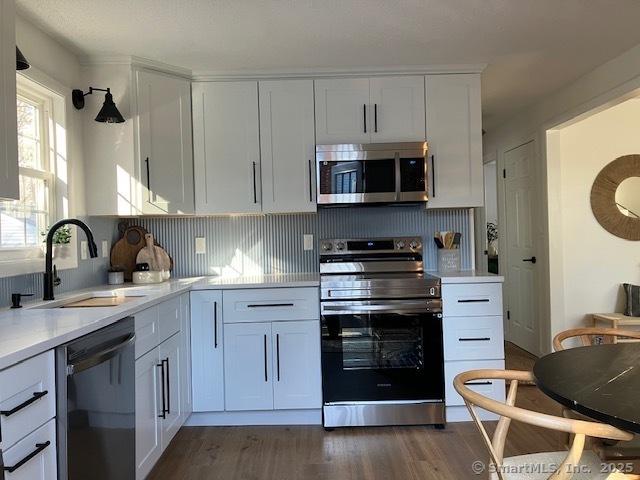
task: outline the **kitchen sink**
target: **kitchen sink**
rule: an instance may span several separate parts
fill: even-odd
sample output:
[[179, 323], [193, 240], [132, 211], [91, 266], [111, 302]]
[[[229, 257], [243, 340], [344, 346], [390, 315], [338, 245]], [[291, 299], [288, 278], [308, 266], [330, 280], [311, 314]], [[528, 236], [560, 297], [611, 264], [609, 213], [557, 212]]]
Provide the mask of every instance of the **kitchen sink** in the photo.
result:
[[156, 292], [153, 288], [145, 287], [131, 287], [129, 288], [120, 288], [111, 290], [88, 292], [83, 294], [35, 305], [30, 308], [41, 309], [70, 308], [91, 308], [114, 307], [119, 306]]

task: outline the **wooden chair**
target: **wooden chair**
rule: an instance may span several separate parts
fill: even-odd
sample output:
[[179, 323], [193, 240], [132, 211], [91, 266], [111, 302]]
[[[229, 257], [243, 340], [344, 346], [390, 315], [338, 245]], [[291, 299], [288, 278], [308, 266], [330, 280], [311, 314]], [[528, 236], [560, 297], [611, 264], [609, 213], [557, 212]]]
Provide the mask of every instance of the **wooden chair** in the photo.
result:
[[583, 346], [594, 346], [594, 340], [599, 338], [603, 340], [603, 343], [617, 343], [620, 338], [625, 339], [631, 339], [636, 341], [640, 341], [640, 331], [626, 330], [602, 327], [586, 327], [567, 330], [559, 333], [553, 338], [553, 346], [555, 351], [559, 351], [564, 350], [563, 343], [566, 340], [572, 338], [579, 338]]
[[[602, 339], [604, 343], [616, 343], [621, 339], [629, 339], [635, 341], [640, 341], [640, 331], [601, 327], [587, 327], [567, 330], [556, 335], [553, 340], [554, 351], [561, 351], [565, 349], [563, 341], [573, 338], [579, 338], [581, 342], [582, 346], [590, 346], [594, 345], [594, 340], [598, 339]], [[636, 461], [640, 459], [640, 437], [636, 435], [633, 440], [626, 442], [613, 442], [601, 439], [593, 439], [591, 447], [603, 461]], [[562, 414], [568, 418], [579, 419], [583, 420], [589, 418], [564, 407]]]
[[[640, 479], [640, 475], [627, 475], [614, 470], [610, 473], [602, 473], [601, 460], [591, 451], [584, 451], [585, 440], [590, 437], [627, 441], [633, 438], [632, 434], [609, 425], [595, 422], [571, 419], [541, 413], [514, 406], [519, 383], [533, 381], [533, 373], [525, 371], [505, 370], [487, 370], [465, 371], [454, 378], [454, 388], [462, 396], [473, 419], [489, 451], [491, 464], [496, 468], [490, 477], [495, 480], [538, 480], [551, 479], [556, 480], [617, 479]], [[552, 430], [574, 434], [574, 438], [568, 452], [548, 452], [504, 458], [504, 448], [509, 427], [512, 420]], [[488, 398], [470, 389], [465, 383], [474, 381], [491, 379], [511, 381], [505, 403]], [[476, 407], [498, 414], [500, 418], [492, 439], [490, 439], [476, 411]], [[554, 472], [544, 471], [543, 466], [558, 466]]]

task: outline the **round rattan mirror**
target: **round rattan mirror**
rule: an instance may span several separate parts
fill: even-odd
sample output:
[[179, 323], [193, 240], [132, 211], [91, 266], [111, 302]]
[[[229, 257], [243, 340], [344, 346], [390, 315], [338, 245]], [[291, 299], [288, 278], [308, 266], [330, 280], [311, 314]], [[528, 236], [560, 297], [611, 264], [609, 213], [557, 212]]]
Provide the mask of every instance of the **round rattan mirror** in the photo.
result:
[[640, 154], [621, 156], [603, 168], [594, 181], [591, 192], [591, 205], [594, 215], [602, 227], [611, 233], [621, 238], [636, 241], [640, 240]]

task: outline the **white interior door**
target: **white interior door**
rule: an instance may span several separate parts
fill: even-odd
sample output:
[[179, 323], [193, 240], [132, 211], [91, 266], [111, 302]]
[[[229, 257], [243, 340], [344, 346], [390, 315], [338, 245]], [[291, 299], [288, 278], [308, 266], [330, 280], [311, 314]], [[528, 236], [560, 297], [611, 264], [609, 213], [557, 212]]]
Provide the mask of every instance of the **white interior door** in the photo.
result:
[[536, 355], [540, 354], [540, 345], [539, 324], [537, 310], [536, 254], [533, 240], [534, 234], [533, 197], [535, 150], [535, 145], [533, 141], [506, 152], [504, 161], [505, 175], [505, 199], [507, 262], [505, 288], [507, 292], [507, 340]]

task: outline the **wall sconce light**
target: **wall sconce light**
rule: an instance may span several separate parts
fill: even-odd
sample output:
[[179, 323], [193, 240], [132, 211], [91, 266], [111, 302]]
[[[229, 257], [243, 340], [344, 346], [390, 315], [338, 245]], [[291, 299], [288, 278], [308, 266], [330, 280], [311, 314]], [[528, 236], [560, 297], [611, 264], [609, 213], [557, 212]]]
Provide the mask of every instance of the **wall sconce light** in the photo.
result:
[[105, 89], [90, 87], [89, 91], [85, 93], [81, 90], [75, 88], [72, 92], [72, 101], [75, 108], [80, 109], [84, 108], [85, 104], [84, 96], [91, 94], [96, 91], [106, 92], [105, 96], [105, 100], [102, 107], [95, 118], [95, 121], [105, 123], [123, 123], [125, 120], [116, 107], [111, 93], [109, 88]]
[[16, 70], [24, 70], [30, 68], [30, 65], [27, 60], [19, 49], [16, 44]]

